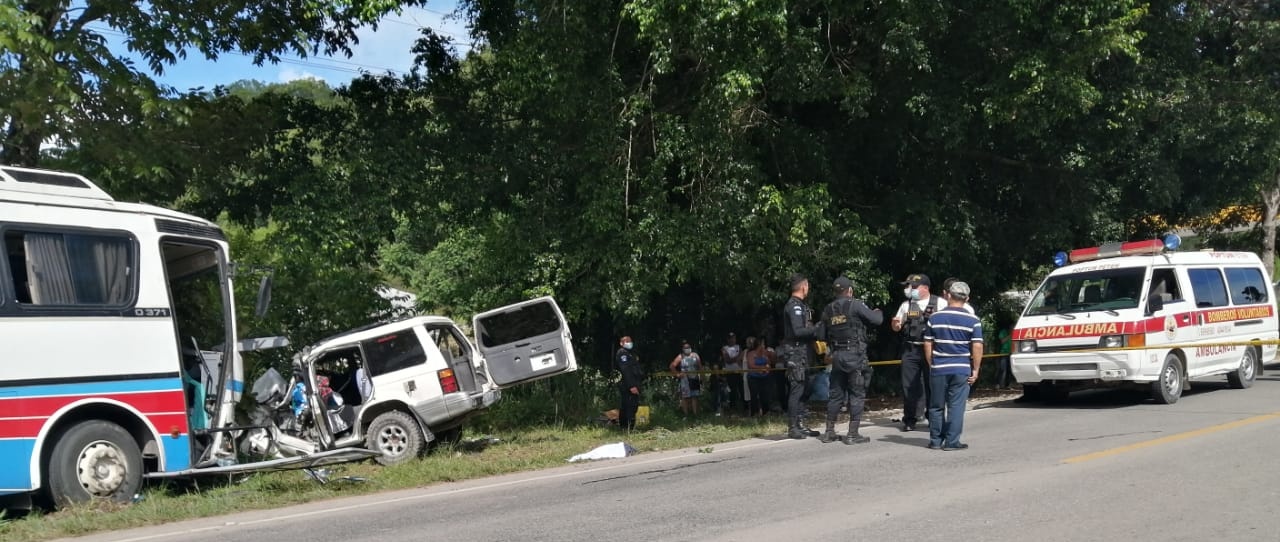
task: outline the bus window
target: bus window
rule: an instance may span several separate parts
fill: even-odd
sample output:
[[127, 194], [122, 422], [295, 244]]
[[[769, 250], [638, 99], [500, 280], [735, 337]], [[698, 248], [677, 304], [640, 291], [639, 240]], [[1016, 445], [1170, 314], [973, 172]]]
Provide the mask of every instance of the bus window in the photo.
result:
[[5, 244], [10, 266], [10, 277], [15, 287], [17, 300], [22, 304], [45, 306], [125, 306], [135, 297], [135, 281], [131, 278], [134, 246], [129, 237], [118, 235], [10, 231], [5, 233]]

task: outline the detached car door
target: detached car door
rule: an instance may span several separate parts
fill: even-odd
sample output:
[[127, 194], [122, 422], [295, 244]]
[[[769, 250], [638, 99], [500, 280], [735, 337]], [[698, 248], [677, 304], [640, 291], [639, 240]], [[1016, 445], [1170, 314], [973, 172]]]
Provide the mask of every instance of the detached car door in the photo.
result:
[[541, 297], [479, 314], [474, 317], [473, 326], [477, 345], [493, 384], [502, 387], [533, 381], [578, 370], [571, 342], [571, 335], [561, 310], [551, 297]]

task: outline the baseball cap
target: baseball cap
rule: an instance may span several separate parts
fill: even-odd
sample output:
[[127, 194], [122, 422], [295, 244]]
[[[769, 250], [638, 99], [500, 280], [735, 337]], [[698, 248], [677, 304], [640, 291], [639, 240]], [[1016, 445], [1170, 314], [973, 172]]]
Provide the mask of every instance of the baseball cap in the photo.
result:
[[851, 280], [843, 275], [834, 280], [834, 289], [838, 291], [846, 290], [852, 287]]
[[957, 281], [952, 284], [948, 290], [952, 295], [960, 297], [967, 298], [970, 294], [970, 288], [965, 282]]
[[927, 275], [917, 273], [909, 275], [906, 280], [902, 281], [901, 284], [906, 285], [916, 286], [920, 285], [931, 286], [930, 280]]

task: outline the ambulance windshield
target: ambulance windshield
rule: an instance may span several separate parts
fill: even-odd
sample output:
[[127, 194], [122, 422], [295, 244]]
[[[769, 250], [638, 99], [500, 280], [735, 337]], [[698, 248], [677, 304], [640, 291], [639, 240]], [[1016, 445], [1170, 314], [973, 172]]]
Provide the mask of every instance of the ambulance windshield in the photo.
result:
[[1139, 307], [1143, 280], [1147, 269], [1140, 267], [1096, 270], [1053, 276], [1044, 282], [1027, 307], [1026, 315], [1068, 314], [1095, 311], [1114, 311]]

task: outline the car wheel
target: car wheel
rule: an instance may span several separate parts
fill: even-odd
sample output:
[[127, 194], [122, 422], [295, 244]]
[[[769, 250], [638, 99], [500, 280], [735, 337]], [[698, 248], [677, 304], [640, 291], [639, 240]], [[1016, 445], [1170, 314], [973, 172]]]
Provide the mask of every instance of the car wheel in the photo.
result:
[[1232, 388], [1239, 389], [1245, 389], [1251, 387], [1256, 378], [1258, 365], [1257, 352], [1255, 348], [1251, 347], [1245, 347], [1245, 351], [1236, 370], [1227, 375], [1229, 384]]
[[422, 451], [425, 438], [416, 420], [404, 411], [394, 410], [379, 414], [369, 426], [366, 438], [366, 446], [369, 450], [381, 452], [374, 460], [383, 465], [398, 464], [418, 456]]
[[1171, 352], [1166, 357], [1159, 376], [1156, 381], [1151, 383], [1151, 395], [1156, 402], [1162, 404], [1173, 404], [1177, 402], [1183, 390], [1183, 375], [1179, 358]]
[[141, 486], [143, 474], [142, 457], [137, 443], [125, 429], [114, 423], [98, 420], [89, 420], [74, 425], [61, 435], [52, 451], [48, 467], [49, 492], [56, 506], [63, 507], [96, 499], [103, 499], [119, 503], [129, 503]]

